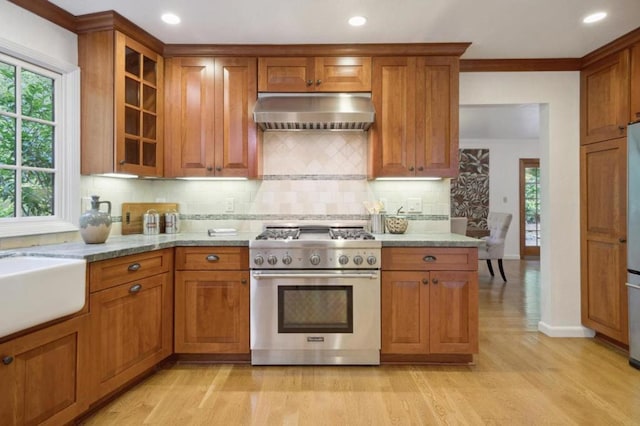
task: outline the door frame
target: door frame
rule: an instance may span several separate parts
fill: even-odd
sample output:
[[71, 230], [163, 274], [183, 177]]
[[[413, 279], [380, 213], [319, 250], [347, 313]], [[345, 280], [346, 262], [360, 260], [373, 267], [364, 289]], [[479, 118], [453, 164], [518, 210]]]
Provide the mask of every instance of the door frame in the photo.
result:
[[519, 238], [520, 246], [520, 259], [535, 257], [540, 258], [540, 246], [526, 246], [525, 242], [526, 234], [525, 205], [525, 193], [524, 189], [525, 185], [525, 169], [528, 168], [535, 167], [540, 168], [540, 162], [539, 158], [521, 158], [519, 161], [519, 208], [520, 212], [519, 216], [520, 226], [520, 234]]

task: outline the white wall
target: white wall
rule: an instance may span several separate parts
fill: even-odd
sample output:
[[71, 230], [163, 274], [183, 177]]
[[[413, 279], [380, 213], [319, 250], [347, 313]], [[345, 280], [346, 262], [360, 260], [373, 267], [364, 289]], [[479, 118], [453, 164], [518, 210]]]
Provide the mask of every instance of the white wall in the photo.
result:
[[519, 216], [519, 158], [539, 158], [539, 141], [535, 139], [460, 139], [460, 148], [477, 149], [484, 148], [490, 150], [489, 207], [490, 211], [513, 213], [513, 219], [508, 232], [505, 245], [505, 259], [520, 259], [520, 252], [519, 235], [520, 231]]
[[541, 103], [540, 120], [540, 151], [542, 196], [541, 299], [542, 312], [539, 330], [551, 336], [592, 336], [593, 332], [581, 325], [580, 314], [579, 164], [579, 72], [512, 72], [508, 73], [462, 73], [460, 77], [460, 103], [471, 105]]

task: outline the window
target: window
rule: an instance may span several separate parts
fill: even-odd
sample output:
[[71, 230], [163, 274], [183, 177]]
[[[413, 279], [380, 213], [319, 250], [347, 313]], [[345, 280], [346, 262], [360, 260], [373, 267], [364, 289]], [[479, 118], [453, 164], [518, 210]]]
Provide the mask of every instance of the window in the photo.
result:
[[75, 223], [79, 214], [79, 174], [78, 93], [79, 83], [77, 66], [57, 63], [54, 59], [47, 59], [38, 54], [0, 39], [0, 236], [13, 236], [77, 230]]
[[539, 257], [541, 228], [540, 225], [540, 202], [541, 198], [540, 189], [540, 168], [538, 159], [520, 159], [520, 201], [521, 199], [520, 214], [520, 243], [521, 257]]

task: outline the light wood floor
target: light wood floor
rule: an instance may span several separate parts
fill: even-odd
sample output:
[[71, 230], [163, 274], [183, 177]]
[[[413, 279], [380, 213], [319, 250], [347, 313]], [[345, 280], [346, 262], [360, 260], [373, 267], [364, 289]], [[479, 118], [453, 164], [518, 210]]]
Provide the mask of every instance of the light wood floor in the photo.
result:
[[177, 365], [157, 373], [104, 408], [86, 421], [87, 425], [431, 425], [437, 424], [542, 425], [640, 425], [640, 372], [629, 367], [626, 355], [592, 339], [568, 339], [550, 338], [535, 331], [540, 316], [539, 297], [539, 264], [535, 261], [504, 261], [509, 284], [503, 284], [499, 276], [491, 280], [484, 263], [480, 263], [480, 352], [473, 366], [298, 367], [254, 367], [243, 365]]

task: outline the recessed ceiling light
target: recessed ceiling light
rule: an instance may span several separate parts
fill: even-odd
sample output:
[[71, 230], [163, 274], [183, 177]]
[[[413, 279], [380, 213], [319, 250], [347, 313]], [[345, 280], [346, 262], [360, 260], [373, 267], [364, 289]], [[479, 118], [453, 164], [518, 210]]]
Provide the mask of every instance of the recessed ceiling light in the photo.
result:
[[361, 16], [352, 16], [348, 21], [351, 26], [360, 26], [364, 25], [367, 21], [367, 19], [365, 17]]
[[166, 23], [172, 25], [176, 25], [180, 23], [181, 21], [180, 17], [172, 13], [166, 13], [161, 16], [161, 19]]
[[607, 12], [596, 12], [598, 13], [594, 13], [587, 16], [583, 19], [583, 23], [588, 23], [586, 24], [598, 22], [603, 19], [607, 16]]

